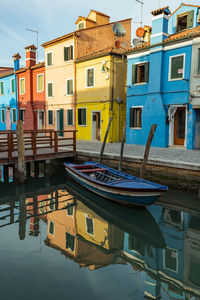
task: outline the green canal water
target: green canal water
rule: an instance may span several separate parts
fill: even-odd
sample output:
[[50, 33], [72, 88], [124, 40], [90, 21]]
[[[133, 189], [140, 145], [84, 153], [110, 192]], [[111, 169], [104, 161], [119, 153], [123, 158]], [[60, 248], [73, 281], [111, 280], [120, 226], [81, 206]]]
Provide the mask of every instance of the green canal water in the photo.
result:
[[6, 184], [1, 183], [0, 190], [0, 299], [4, 300], [19, 299], [39, 299], [87, 299], [104, 300], [147, 299], [180, 299], [195, 300], [200, 299], [200, 220], [199, 201], [196, 196], [174, 191], [170, 191], [163, 196], [157, 204], [146, 209], [136, 209], [116, 204], [93, 195], [67, 179], [66, 174], [61, 171], [52, 177], [35, 179], [31, 177], [24, 187], [18, 187], [13, 183]]

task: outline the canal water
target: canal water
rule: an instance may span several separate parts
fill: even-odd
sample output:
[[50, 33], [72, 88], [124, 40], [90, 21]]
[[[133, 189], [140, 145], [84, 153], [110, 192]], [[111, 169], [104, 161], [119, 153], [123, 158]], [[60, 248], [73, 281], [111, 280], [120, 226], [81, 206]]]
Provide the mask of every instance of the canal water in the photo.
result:
[[[14, 183], [0, 184], [0, 299], [4, 300], [19, 299], [39, 299], [87, 299], [104, 300], [147, 299], [180, 299], [195, 300], [200, 299], [200, 212], [195, 209], [178, 208], [174, 202], [170, 203], [171, 197], [183, 199], [179, 191], [171, 191], [165, 195], [165, 200], [147, 209], [136, 209], [109, 202], [86, 191], [72, 182], [61, 171], [61, 175], [48, 178], [30, 179], [24, 187], [17, 187]], [[190, 195], [184, 194], [184, 198], [190, 200]]]

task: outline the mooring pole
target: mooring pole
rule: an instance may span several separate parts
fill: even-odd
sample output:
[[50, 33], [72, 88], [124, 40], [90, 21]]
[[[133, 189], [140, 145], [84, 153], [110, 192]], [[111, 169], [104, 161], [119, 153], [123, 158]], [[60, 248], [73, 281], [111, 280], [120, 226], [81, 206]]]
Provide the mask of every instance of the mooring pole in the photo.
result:
[[122, 161], [123, 155], [124, 145], [126, 133], [126, 121], [125, 121], [123, 129], [122, 141], [121, 142], [120, 157], [118, 169], [120, 172], [122, 168]]
[[153, 124], [151, 127], [147, 141], [145, 149], [144, 157], [140, 171], [140, 177], [143, 178], [144, 178], [145, 173], [146, 169], [146, 167], [148, 159], [149, 152], [151, 144], [155, 131], [157, 127], [157, 124]]
[[109, 131], [111, 125], [112, 119], [112, 117], [110, 117], [106, 132], [102, 146], [100, 153], [100, 154], [99, 158], [98, 163], [101, 163], [102, 158], [106, 142]]
[[21, 120], [18, 120], [17, 123], [17, 137], [18, 155], [18, 182], [19, 184], [23, 184], [25, 180], [25, 165], [24, 148], [24, 139], [23, 124]]

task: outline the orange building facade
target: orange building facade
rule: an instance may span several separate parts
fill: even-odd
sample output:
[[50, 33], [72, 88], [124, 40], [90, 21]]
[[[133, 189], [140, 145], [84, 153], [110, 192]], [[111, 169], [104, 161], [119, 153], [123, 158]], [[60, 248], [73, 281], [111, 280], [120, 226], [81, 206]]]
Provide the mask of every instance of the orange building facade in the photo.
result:
[[46, 128], [45, 111], [45, 68], [44, 63], [40, 63], [36, 64], [36, 47], [33, 45], [26, 47], [26, 67], [20, 69], [16, 71], [17, 79], [18, 103], [19, 115], [19, 119], [21, 119], [24, 124], [24, 130], [40, 130]]

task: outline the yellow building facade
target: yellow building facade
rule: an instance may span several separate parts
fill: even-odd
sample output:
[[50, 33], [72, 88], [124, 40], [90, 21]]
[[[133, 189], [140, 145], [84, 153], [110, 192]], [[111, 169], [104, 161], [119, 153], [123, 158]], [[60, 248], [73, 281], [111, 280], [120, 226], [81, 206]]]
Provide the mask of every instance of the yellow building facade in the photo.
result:
[[107, 142], [118, 142], [121, 140], [124, 122], [125, 122], [126, 112], [126, 61], [124, 55], [113, 50], [109, 51], [105, 51], [98, 54], [82, 58], [76, 60], [76, 118], [77, 140], [99, 141], [103, 141], [110, 118], [113, 118], [108, 136]]

